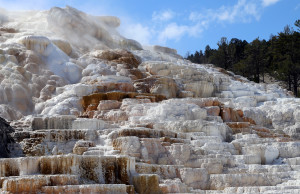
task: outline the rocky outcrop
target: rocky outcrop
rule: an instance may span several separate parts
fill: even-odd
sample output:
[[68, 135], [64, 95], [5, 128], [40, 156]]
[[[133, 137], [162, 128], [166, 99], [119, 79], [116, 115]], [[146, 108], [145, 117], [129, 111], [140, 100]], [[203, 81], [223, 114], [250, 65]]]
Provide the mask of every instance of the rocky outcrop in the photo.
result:
[[91, 53], [91, 56], [108, 61], [120, 64], [124, 64], [128, 66], [126, 67], [130, 69], [133, 68], [137, 68], [138, 66], [141, 62], [130, 52], [126, 50], [116, 49], [114, 50], [98, 50], [94, 52]]
[[[92, 17], [71, 7], [66, 7], [65, 9], [54, 7], [49, 12], [47, 19], [48, 23], [52, 30], [58, 34], [63, 35], [68, 31], [69, 37], [65, 37], [70, 41], [73, 39], [85, 39], [85, 41], [81, 41], [86, 44], [80, 46], [88, 46], [88, 43], [93, 42], [88, 39], [93, 39], [96, 41], [103, 42], [101, 46], [108, 48], [115, 46], [114, 42], [111, 36], [107, 30], [114, 28], [118, 22], [115, 22], [119, 19], [109, 18], [95, 18], [90, 20], [89, 17]], [[72, 41], [73, 44], [77, 44], [80, 42]], [[86, 34], [86, 37], [82, 37], [81, 34]], [[86, 32], [86, 29], [89, 29], [89, 32]]]
[[10, 153], [8, 148], [8, 144], [14, 142], [14, 140], [11, 135], [12, 132], [14, 132], [14, 130], [9, 124], [6, 120], [0, 117], [0, 148], [1, 146], [0, 154], [0, 158], [6, 158], [10, 156]]
[[[100, 107], [101, 109], [101, 104], [99, 104], [101, 101], [106, 100], [115, 100], [120, 101], [126, 98], [146, 99], [150, 99], [153, 102], [158, 102], [163, 100], [167, 98], [166, 97], [162, 95], [158, 95], [152, 94], [143, 93], [127, 92], [129, 93], [121, 92], [109, 92], [107, 93], [102, 93], [94, 94], [87, 96], [83, 96], [82, 103], [82, 104], [85, 110], [86, 109], [92, 104], [95, 104], [95, 108], [96, 107], [100, 105], [99, 109]], [[104, 103], [106, 102], [102, 102], [102, 104]]]

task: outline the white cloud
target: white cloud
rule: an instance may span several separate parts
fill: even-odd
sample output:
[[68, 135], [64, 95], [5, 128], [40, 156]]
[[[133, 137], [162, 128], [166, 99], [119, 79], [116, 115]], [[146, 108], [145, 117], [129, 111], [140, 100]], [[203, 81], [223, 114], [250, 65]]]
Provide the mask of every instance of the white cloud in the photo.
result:
[[180, 26], [175, 23], [170, 23], [172, 24], [167, 25], [163, 31], [159, 34], [159, 40], [162, 42], [164, 42], [169, 39], [173, 39], [178, 40], [188, 31], [189, 27], [184, 25], [182, 25]]
[[[235, 4], [231, 6], [222, 6], [216, 9], [207, 9], [200, 12], [193, 12], [188, 15], [189, 22], [182, 24], [178, 22], [172, 22], [168, 24], [163, 28], [159, 28], [155, 27], [154, 34], [153, 36], [157, 36], [157, 39], [160, 44], [165, 44], [165, 42], [169, 40], [173, 40], [177, 41], [185, 36], [196, 37], [198, 36], [213, 23], [218, 23], [223, 25], [235, 23], [248, 23], [254, 21], [259, 21], [263, 12], [264, 8], [273, 5], [281, 0], [237, 0]], [[167, 21], [174, 18], [177, 15], [172, 12], [172, 14], [167, 11], [158, 13], [154, 12], [152, 16], [152, 21]]]
[[123, 26], [120, 30], [121, 34], [125, 36], [127, 38], [133, 39], [141, 43], [142, 44], [150, 44], [150, 40], [152, 39], [153, 32], [150, 28], [139, 23], [128, 23], [124, 25], [121, 26]]
[[179, 41], [183, 36], [187, 35], [192, 37], [196, 37], [200, 35], [206, 27], [206, 25], [204, 22], [200, 22], [194, 25], [178, 25], [178, 24], [174, 22], [169, 24], [162, 30], [163, 31], [158, 32], [158, 40], [159, 44], [164, 44], [167, 42], [165, 41], [172, 40]]
[[259, 20], [261, 15], [260, 11], [260, 7], [256, 4], [256, 1], [254, 1], [238, 0], [238, 1], [235, 5], [231, 6], [223, 6], [216, 10], [210, 10], [212, 9], [205, 10], [200, 13], [196, 12], [194, 12], [189, 15], [189, 19], [194, 22], [199, 21], [206, 21], [207, 23], [214, 22], [228, 22], [232, 23], [239, 22], [248, 22], [252, 20], [253, 19]]
[[174, 18], [175, 17], [175, 13], [173, 11], [169, 10], [164, 10], [166, 11], [158, 12], [153, 12], [152, 16], [152, 20], [155, 21], [168, 21]]
[[271, 5], [275, 4], [281, 0], [262, 0], [262, 3], [263, 7], [267, 7]]
[[[178, 41], [184, 36], [196, 37], [200, 35], [204, 30], [208, 28], [210, 24], [215, 22], [223, 24], [240, 22], [245, 23], [250, 22], [253, 20], [259, 20], [261, 16], [262, 10], [261, 3], [260, 5], [261, 0], [238, 0], [237, 3], [231, 6], [222, 6], [216, 10], [210, 9], [204, 10], [200, 12], [193, 12], [189, 14], [188, 18], [190, 22], [187, 24], [182, 24], [173, 22], [168, 24], [164, 28], [153, 30], [157, 32], [158, 40], [159, 44], [165, 44], [165, 42], [169, 40], [173, 40]], [[152, 18], [156, 20], [167, 20], [168, 13], [165, 18], [162, 13], [160, 14], [155, 13]]]
[[300, 7], [300, 2], [295, 8], [295, 10], [298, 10]]

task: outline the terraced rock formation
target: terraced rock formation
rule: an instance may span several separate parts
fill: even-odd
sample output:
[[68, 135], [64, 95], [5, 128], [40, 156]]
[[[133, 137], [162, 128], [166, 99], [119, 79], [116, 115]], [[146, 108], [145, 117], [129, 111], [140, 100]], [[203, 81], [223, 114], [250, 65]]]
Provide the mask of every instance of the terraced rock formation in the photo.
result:
[[69, 7], [40, 12], [30, 12], [30, 19], [21, 13], [8, 14], [0, 29], [0, 116], [8, 121], [0, 119], [0, 156], [6, 158], [0, 158], [0, 193], [192, 193], [300, 193], [300, 100], [295, 98], [287, 91], [276, 85], [254, 83], [242, 77], [209, 64], [200, 65], [189, 62], [177, 54], [176, 50], [154, 45], [149, 51], [145, 49], [137, 42], [123, 37], [116, 31], [120, 23], [119, 18], [91, 16]]

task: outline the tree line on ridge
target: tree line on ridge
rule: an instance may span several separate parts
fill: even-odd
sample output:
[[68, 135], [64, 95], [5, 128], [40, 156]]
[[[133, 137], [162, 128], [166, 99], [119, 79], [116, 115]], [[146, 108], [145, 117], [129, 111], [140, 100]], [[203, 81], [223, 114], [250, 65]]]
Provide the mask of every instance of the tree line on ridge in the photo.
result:
[[208, 44], [205, 48], [204, 53], [202, 50], [197, 51], [193, 54], [187, 53], [186, 59], [190, 60], [192, 62], [202, 64], [213, 64], [226, 70], [234, 72], [236, 74], [246, 77], [250, 80], [258, 83], [261, 82], [265, 82], [265, 75], [267, 74], [280, 81], [284, 82], [288, 90], [293, 91], [295, 96], [300, 96], [299, 87], [300, 89], [300, 20], [295, 21], [296, 30], [289, 26], [285, 26], [283, 31], [275, 35], [271, 35], [269, 40], [261, 40], [258, 38], [249, 43], [245, 40], [241, 40], [233, 37], [230, 41], [225, 37], [222, 37], [220, 41], [217, 43], [218, 47], [217, 49], [212, 49]]

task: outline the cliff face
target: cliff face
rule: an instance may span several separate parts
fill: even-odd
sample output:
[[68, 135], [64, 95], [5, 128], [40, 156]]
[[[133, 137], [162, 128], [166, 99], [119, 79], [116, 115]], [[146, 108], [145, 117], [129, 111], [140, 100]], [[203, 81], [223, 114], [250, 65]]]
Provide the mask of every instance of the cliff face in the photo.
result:
[[0, 116], [10, 121], [11, 128], [4, 119], [0, 119], [0, 157], [11, 157], [0, 160], [0, 191], [11, 193], [31, 192], [36, 193], [212, 193], [280, 193], [284, 192], [299, 193], [300, 189], [299, 177], [300, 153], [300, 101], [292, 96], [285, 90], [274, 84], [256, 84], [242, 77], [209, 64], [199, 65], [183, 59], [174, 49], [154, 45], [150, 50], [144, 49], [138, 42], [125, 38], [116, 31], [121, 21], [117, 17], [103, 16], [92, 16], [70, 7], [38, 12], [7, 13], [0, 24]]
[[0, 148], [1, 146], [0, 153], [0, 158], [6, 158], [10, 156], [10, 153], [8, 148], [8, 144], [13, 143], [14, 143], [14, 139], [11, 137], [11, 133], [15, 132], [14, 131], [14, 129], [8, 124], [6, 120], [0, 117]]

